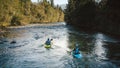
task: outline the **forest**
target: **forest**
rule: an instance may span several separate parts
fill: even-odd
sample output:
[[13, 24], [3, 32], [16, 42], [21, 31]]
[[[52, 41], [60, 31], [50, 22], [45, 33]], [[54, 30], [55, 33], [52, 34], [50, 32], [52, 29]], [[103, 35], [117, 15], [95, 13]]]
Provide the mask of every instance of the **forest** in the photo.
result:
[[64, 21], [64, 15], [63, 11], [60, 6], [56, 5], [58, 6], [55, 6], [53, 0], [48, 1], [46, 0], [41, 1], [39, 0], [38, 1], [37, 3], [32, 3], [31, 0], [0, 0], [0, 25], [1, 27], [12, 26], [22, 25], [37, 23], [44, 23], [59, 22]]
[[120, 0], [101, 0], [100, 2], [93, 0], [68, 0], [67, 10], [66, 8], [65, 13], [65, 21], [69, 24], [76, 27], [76, 26], [80, 28], [81, 29], [96, 31], [106, 32], [107, 33], [114, 34], [120, 36], [120, 23], [119, 25], [120, 21], [120, 7], [119, 9], [120, 5]]

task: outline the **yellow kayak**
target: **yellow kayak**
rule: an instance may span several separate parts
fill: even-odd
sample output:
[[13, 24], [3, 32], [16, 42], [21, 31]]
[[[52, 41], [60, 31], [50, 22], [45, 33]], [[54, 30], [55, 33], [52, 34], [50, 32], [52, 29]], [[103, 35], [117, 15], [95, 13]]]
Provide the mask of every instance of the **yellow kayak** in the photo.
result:
[[51, 45], [48, 45], [44, 44], [44, 47], [47, 48], [51, 48]]

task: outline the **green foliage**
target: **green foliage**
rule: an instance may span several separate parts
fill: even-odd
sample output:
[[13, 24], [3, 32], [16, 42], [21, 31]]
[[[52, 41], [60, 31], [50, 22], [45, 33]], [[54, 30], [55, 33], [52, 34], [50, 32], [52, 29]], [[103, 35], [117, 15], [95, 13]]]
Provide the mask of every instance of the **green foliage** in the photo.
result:
[[19, 15], [14, 15], [11, 20], [10, 24], [13, 26], [21, 25], [20, 19], [21, 21], [21, 16]]
[[[83, 28], [89, 27], [93, 26], [92, 25], [93, 20], [95, 16], [95, 5], [93, 3], [95, 2], [88, 0], [69, 0], [69, 4], [67, 5], [67, 9], [65, 11], [65, 21], [69, 23], [67, 24], [73, 24], [83, 27], [81, 28], [85, 27]], [[89, 25], [90, 23], [91, 25], [92, 26]]]
[[31, 0], [0, 0], [0, 25], [4, 25], [5, 24], [7, 26], [11, 25], [14, 26], [19, 25], [23, 25], [31, 23], [42, 23], [46, 22], [45, 23], [49, 22], [53, 22], [64, 21], [64, 14], [62, 10], [58, 10], [58, 8], [56, 8], [53, 6], [51, 6], [51, 2], [50, 4], [47, 0], [43, 0], [43, 2], [33, 3], [32, 4]]
[[69, 24], [76, 26], [80, 27], [78, 28], [87, 29], [87, 31], [89, 27], [89, 30], [95, 30], [104, 32], [108, 32], [108, 33], [120, 35], [120, 24], [119, 26], [120, 18], [119, 20], [120, 16], [120, 12], [119, 14], [120, 11], [119, 6], [120, 8], [119, 0], [113, 1], [115, 0], [103, 0], [99, 3], [97, 3], [92, 0], [68, 0], [67, 10], [66, 8], [65, 13], [65, 21]]
[[[49, 23], [49, 22], [58, 22], [58, 21], [64, 21], [64, 14], [62, 10], [58, 10], [58, 8], [55, 8], [55, 7], [51, 6], [51, 4], [49, 2], [44, 1], [39, 3], [39, 4], [36, 5], [34, 4], [32, 5], [31, 12], [32, 15], [31, 16], [32, 16], [32, 19], [31, 19], [32, 21], [31, 21], [33, 24], [34, 22], [39, 22], [42, 23], [42, 22]], [[62, 15], [62, 17], [61, 16]], [[40, 9], [40, 10], [39, 9]], [[62, 13], [62, 14], [61, 14]], [[60, 14], [61, 14], [61, 15]]]

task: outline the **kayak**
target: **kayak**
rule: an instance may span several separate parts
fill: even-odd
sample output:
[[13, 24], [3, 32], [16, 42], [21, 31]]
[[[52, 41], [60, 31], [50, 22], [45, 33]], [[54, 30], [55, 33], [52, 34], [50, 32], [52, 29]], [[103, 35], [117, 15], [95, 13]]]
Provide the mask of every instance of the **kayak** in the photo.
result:
[[52, 40], [54, 39], [49, 40], [49, 37], [48, 40], [44, 43], [44, 47], [47, 48], [51, 48], [52, 44], [53, 46]]
[[82, 54], [74, 54], [73, 56], [76, 58], [82, 58]]
[[77, 54], [75, 54], [72, 52], [73, 57], [76, 58], [82, 58], [82, 54], [81, 53]]
[[51, 48], [51, 45], [48, 45], [44, 44], [44, 47], [47, 48]]

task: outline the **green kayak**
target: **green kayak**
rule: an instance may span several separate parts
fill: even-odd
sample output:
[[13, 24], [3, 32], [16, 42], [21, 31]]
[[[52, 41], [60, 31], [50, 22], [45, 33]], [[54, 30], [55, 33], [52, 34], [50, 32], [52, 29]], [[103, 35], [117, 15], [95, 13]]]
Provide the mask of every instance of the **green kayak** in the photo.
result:
[[47, 48], [51, 48], [51, 45], [48, 45], [44, 44], [44, 47]]

